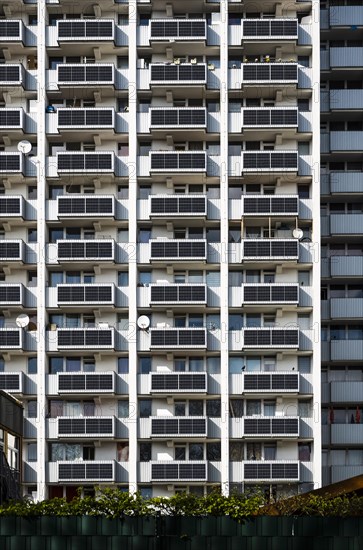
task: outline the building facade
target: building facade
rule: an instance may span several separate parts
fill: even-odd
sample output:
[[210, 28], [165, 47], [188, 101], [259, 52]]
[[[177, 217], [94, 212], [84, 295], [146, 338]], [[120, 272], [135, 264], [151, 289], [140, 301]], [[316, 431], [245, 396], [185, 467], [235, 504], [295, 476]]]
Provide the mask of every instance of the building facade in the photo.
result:
[[319, 2], [283, 0], [279, 3], [266, 1], [115, 1], [89, 2], [0, 0], [0, 40], [4, 50], [0, 69], [2, 149], [0, 153], [1, 283], [1, 387], [21, 397], [25, 406], [24, 491], [39, 499], [49, 496], [72, 496], [79, 485], [89, 494], [95, 485], [112, 485], [150, 495], [168, 495], [184, 490], [200, 494], [220, 487], [224, 494], [259, 484], [271, 495], [290, 494], [321, 486], [320, 359], [320, 259]]
[[322, 385], [323, 483], [339, 481], [363, 473], [362, 428], [363, 376], [362, 372], [363, 340], [362, 320], [363, 316], [363, 243], [362, 239], [363, 229], [362, 144], [363, 128], [362, 119], [363, 97], [362, 87], [363, 7], [359, 2], [350, 1], [322, 2], [321, 21], [321, 142], [322, 168], [321, 191], [322, 222], [321, 226], [322, 250]]

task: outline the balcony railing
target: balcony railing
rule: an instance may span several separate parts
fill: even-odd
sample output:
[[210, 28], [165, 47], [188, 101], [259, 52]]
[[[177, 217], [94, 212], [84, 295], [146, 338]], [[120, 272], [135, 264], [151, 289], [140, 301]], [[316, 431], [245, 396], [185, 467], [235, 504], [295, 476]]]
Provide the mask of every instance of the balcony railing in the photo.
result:
[[19, 306], [23, 305], [24, 293], [24, 286], [20, 283], [0, 283], [0, 306]]
[[[114, 261], [115, 257], [115, 243], [113, 239], [107, 239], [95, 240], [92, 239], [88, 240], [57, 240], [57, 258], [59, 262], [68, 261], [76, 261], [74, 260], [83, 261]], [[1, 249], [1, 241], [0, 243], [0, 251]]]
[[151, 349], [171, 349], [175, 348], [186, 349], [205, 349], [207, 346], [207, 332], [205, 328], [184, 327], [180, 328], [150, 328], [150, 345]]
[[300, 463], [297, 461], [243, 461], [244, 480], [248, 482], [278, 482], [276, 481], [285, 482], [297, 482], [300, 478]]
[[207, 241], [203, 239], [183, 239], [179, 240], [171, 239], [167, 239], [163, 240], [159, 239], [152, 239], [150, 242], [150, 260], [185, 260], [192, 261], [201, 260], [206, 261], [207, 257]]
[[188, 393], [203, 393], [207, 392], [207, 374], [205, 373], [177, 372], [179, 373], [160, 373], [156, 372], [154, 373], [150, 373], [151, 381], [151, 393], [165, 393], [169, 392]]
[[14, 86], [20, 86], [24, 84], [24, 68], [22, 64], [13, 64], [7, 63], [0, 65], [0, 87], [9, 85]]
[[154, 172], [206, 172], [207, 168], [207, 157], [205, 152], [201, 151], [172, 151], [156, 152], [152, 151], [150, 154], [150, 170]]
[[57, 20], [57, 38], [59, 42], [78, 42], [91, 41], [95, 42], [102, 41], [114, 41], [114, 20], [98, 19], [87, 20], [76, 19], [72, 20]]
[[298, 171], [298, 151], [286, 151], [275, 150], [273, 151], [258, 151], [242, 152], [242, 172], [268, 172], [273, 171], [296, 172]]
[[108, 108], [61, 108], [57, 109], [57, 127], [61, 129], [68, 129], [77, 131], [82, 128], [86, 129], [101, 128], [101, 129], [114, 128], [115, 124], [115, 112], [113, 108]]
[[298, 67], [297, 63], [277, 63], [246, 63], [242, 64], [242, 80], [243, 84], [258, 84], [256, 83], [267, 84], [298, 83]]
[[86, 482], [111, 482], [115, 481], [115, 465], [114, 461], [68, 461], [66, 462], [60, 462], [56, 463], [58, 470], [57, 482], [79, 482], [81, 481]]
[[250, 372], [245, 372], [243, 377], [244, 391], [246, 393], [282, 392], [287, 393], [299, 393], [299, 373], [283, 372], [262, 372], [258, 373]]
[[[59, 218], [82, 217], [87, 217], [96, 218], [100, 217], [115, 218], [115, 197], [112, 195], [81, 195], [76, 195], [57, 196], [57, 212]], [[0, 209], [1, 207], [1, 198], [0, 200]]]
[[58, 373], [57, 377], [58, 377], [57, 390], [59, 394], [86, 394], [90, 393], [113, 394], [115, 393], [115, 372], [93, 373], [86, 373], [80, 372], [78, 373]]
[[276, 216], [288, 215], [291, 216], [298, 216], [299, 212], [299, 198], [295, 195], [277, 195], [273, 196], [265, 195], [249, 195], [247, 196], [242, 196], [242, 212], [245, 216], [249, 215], [253, 216], [257, 215]]
[[164, 437], [206, 437], [207, 433], [207, 417], [195, 417], [191, 418], [181, 417], [151, 417], [151, 436]]
[[90, 85], [105, 86], [103, 85], [111, 86], [115, 86], [115, 70], [113, 64], [104, 64], [95, 63], [91, 64], [59, 64], [57, 67], [57, 84], [60, 86], [81, 86]]
[[172, 461], [166, 462], [158, 461], [156, 462], [151, 462], [151, 481], [167, 482], [172, 481], [188, 481], [192, 482], [201, 481], [207, 481], [207, 461]]
[[71, 417], [57, 417], [57, 437], [64, 438], [68, 437], [73, 438], [90, 438], [94, 437], [101, 438], [113, 438], [115, 435], [115, 419], [114, 415], [109, 417], [85, 417], [81, 418]]
[[57, 161], [57, 171], [63, 173], [89, 173], [93, 174], [106, 173], [114, 173], [114, 152], [99, 152], [58, 152], [56, 157]]
[[22, 130], [24, 126], [24, 112], [22, 108], [0, 108], [0, 128], [4, 130], [12, 130], [17, 129]]
[[8, 328], [0, 328], [0, 350], [15, 349], [22, 349], [22, 329], [18, 328], [14, 329]]
[[19, 372], [2, 372], [0, 375], [0, 390], [4, 390], [10, 393], [23, 393], [23, 373]]
[[189, 107], [175, 108], [171, 107], [167, 108], [163, 107], [155, 107], [150, 109], [150, 129], [175, 128], [175, 129], [186, 128], [206, 128], [207, 124], [207, 112], [206, 108], [200, 107], [193, 108]]
[[262, 416], [260, 417], [244, 417], [244, 437], [299, 437], [299, 417], [270, 417]]
[[[76, 306], [83, 305], [114, 305], [115, 301], [115, 288], [113, 284], [102, 283], [104, 284], [61, 284], [57, 285], [57, 301], [58, 305], [72, 305]], [[1, 294], [1, 286], [0, 288], [0, 296]]]
[[178, 41], [185, 40], [191, 41], [198, 40], [206, 40], [207, 36], [206, 20], [202, 19], [155, 19], [150, 21], [150, 41], [157, 41], [178, 39]]
[[297, 260], [299, 256], [299, 242], [295, 239], [244, 239], [242, 242], [242, 257], [246, 260]]
[[0, 20], [0, 42], [4, 42], [6, 43], [23, 41], [23, 32], [24, 30], [23, 23], [20, 19], [18, 20], [12, 19]]
[[59, 349], [115, 349], [115, 344], [114, 329], [112, 328], [103, 329], [91, 328], [57, 328], [57, 344]]
[[178, 84], [201, 85], [207, 85], [207, 65], [204, 63], [191, 64], [193, 63], [168, 64], [162, 63], [152, 63], [150, 66], [150, 81], [151, 85], [166, 85]]
[[277, 304], [297, 304], [299, 300], [299, 285], [291, 283], [287, 284], [279, 283], [271, 283], [267, 284], [261, 283], [256, 283], [252, 284], [246, 284], [242, 285], [243, 295], [243, 304], [270, 304], [272, 303]]
[[[0, 152], [0, 173], [2, 174], [23, 173], [23, 157], [22, 153], [14, 152]], [[1, 64], [0, 67], [1, 70]]]
[[20, 262], [24, 261], [24, 242], [20, 239], [16, 240], [0, 240], [0, 261], [15, 261]]
[[251, 107], [242, 109], [242, 127], [244, 128], [279, 127], [298, 127], [298, 108], [276, 107], [263, 107], [255, 108]]
[[264, 328], [259, 327], [255, 328], [248, 327], [243, 329], [243, 348], [299, 348], [299, 330], [292, 328], [280, 328], [276, 327]]
[[247, 19], [242, 21], [242, 35], [244, 40], [277, 39], [298, 39], [298, 19]]
[[194, 304], [206, 304], [207, 298], [207, 287], [203, 284], [191, 285], [193, 284], [169, 284], [165, 285], [159, 284], [152, 284], [150, 287], [150, 305], [160, 305], [171, 304], [175, 305]]
[[207, 213], [207, 200], [205, 195], [157, 195], [150, 197], [150, 216], [155, 217], [172, 217], [179, 216], [184, 217], [188, 216], [192, 217], [201, 216], [206, 217]]

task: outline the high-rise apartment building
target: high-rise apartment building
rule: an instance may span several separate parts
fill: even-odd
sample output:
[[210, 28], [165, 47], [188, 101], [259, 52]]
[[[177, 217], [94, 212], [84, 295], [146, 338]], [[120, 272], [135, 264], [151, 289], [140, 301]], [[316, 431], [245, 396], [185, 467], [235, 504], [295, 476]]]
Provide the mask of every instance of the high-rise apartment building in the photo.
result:
[[363, 224], [363, 179], [362, 175], [363, 103], [362, 75], [363, 61], [363, 3], [352, 0], [321, 2], [321, 124], [322, 130], [321, 141], [322, 169], [321, 190], [322, 222], [321, 226], [322, 248], [322, 382], [323, 483], [335, 482], [363, 473], [363, 409]]
[[78, 485], [87, 493], [103, 484], [154, 495], [169, 495], [182, 490], [202, 494], [220, 486], [224, 494], [258, 484], [272, 495], [292, 494], [321, 486], [320, 357], [320, 255], [319, 2], [284, 0], [207, 1], [203, 0], [136, 1], [0, 0], [1, 87], [0, 215], [1, 387], [21, 398], [25, 406], [23, 490], [39, 499], [49, 496], [73, 496]]

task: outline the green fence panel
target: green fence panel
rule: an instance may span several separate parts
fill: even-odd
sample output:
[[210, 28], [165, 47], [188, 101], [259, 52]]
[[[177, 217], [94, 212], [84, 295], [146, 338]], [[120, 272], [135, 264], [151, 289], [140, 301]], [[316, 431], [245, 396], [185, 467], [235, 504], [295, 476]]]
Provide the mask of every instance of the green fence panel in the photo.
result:
[[10, 542], [9, 549], [12, 550], [30, 550], [29, 547], [29, 542], [30, 542], [28, 537], [24, 537], [20, 535], [17, 535], [10, 537]]
[[84, 516], [80, 518], [81, 535], [85, 535], [92, 536], [97, 534], [98, 530], [99, 518], [90, 516]]
[[116, 535], [118, 536], [114, 536], [110, 537], [111, 542], [110, 549], [111, 550], [129, 550], [131, 549], [129, 537], [124, 536], [120, 535]]
[[44, 536], [55, 536], [61, 534], [61, 529], [62, 525], [60, 519], [62, 518], [46, 516], [41, 517], [37, 518], [38, 528], [38, 533]]
[[68, 545], [69, 540], [68, 536], [56, 535], [54, 536], [48, 537], [48, 550], [72, 550], [69, 544]]
[[239, 526], [238, 522], [228, 517], [221, 517], [217, 518], [218, 527], [218, 531], [219, 535], [224, 536], [237, 536], [238, 533], [237, 530]]
[[199, 533], [200, 535], [205, 536], [216, 536], [218, 533], [218, 525], [217, 518], [209, 517], [202, 517], [204, 518], [200, 518], [199, 523], [200, 528]]
[[3, 517], [1, 518], [0, 519], [0, 535], [3, 536], [12, 536], [17, 534], [17, 523], [19, 518], [13, 517]]
[[70, 541], [70, 550], [84, 550], [90, 548], [90, 542], [91, 538], [86, 536], [71, 536], [69, 537]]
[[76, 535], [78, 532], [78, 524], [80, 523], [81, 519], [80, 517], [70, 516], [68, 517], [62, 517], [58, 519], [60, 519], [61, 531], [61, 535]]
[[138, 535], [138, 518], [125, 517], [120, 520], [120, 523], [121, 531], [119, 531], [119, 534], [127, 536], [131, 536]]

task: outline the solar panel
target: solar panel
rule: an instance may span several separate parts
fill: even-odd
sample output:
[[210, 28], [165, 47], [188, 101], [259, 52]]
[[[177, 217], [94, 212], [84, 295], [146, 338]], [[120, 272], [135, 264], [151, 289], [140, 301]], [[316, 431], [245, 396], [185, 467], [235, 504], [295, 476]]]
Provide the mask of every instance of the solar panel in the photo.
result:
[[20, 244], [21, 243], [13, 242], [0, 241], [0, 258], [7, 259], [11, 259], [15, 260], [17, 259], [21, 259], [21, 255]]
[[0, 110], [0, 126], [11, 127], [20, 127], [21, 121], [21, 114], [19, 110], [2, 109], [4, 110]]
[[19, 197], [0, 197], [0, 215], [9, 214], [16, 215], [20, 215], [21, 213], [21, 198]]
[[20, 21], [0, 21], [0, 36], [3, 37], [8, 37], [10, 38], [15, 37], [19, 37], [20, 39]]
[[73, 83], [84, 82], [113, 83], [113, 65], [106, 66], [94, 64], [74, 65], [62, 64], [64, 65], [58, 65], [58, 79], [60, 83]]
[[21, 168], [21, 161], [20, 154], [10, 155], [5, 154], [1, 154], [0, 157], [0, 171], [6, 172], [7, 171], [11, 171], [20, 172]]
[[157, 391], [181, 390], [188, 391], [193, 391], [197, 390], [206, 391], [206, 379], [205, 374], [181, 374], [177, 373], [157, 374], [152, 373], [151, 382], [152, 390]]
[[65, 347], [87, 346], [90, 347], [111, 347], [113, 344], [113, 336], [112, 329], [88, 330], [90, 329], [80, 330], [68, 330], [58, 329], [58, 346]]
[[0, 65], [0, 83], [1, 81], [8, 82], [18, 82], [21, 80], [20, 65], [18, 66], [14, 66], [3, 64], [4, 65]]
[[190, 64], [172, 65], [165, 65], [160, 63], [160, 64], [151, 64], [151, 81], [185, 81], [189, 82], [198, 81], [206, 81], [206, 68], [205, 64], [195, 65]]
[[113, 424], [112, 419], [108, 418], [89, 418], [85, 419], [73, 418], [60, 418], [58, 421], [58, 431], [59, 435], [68, 434], [74, 435], [81, 434], [86, 434], [90, 435], [94, 434], [111, 435], [113, 434]]
[[66, 375], [58, 374], [58, 391], [74, 391], [78, 390], [97, 391], [103, 391], [108, 390], [113, 391], [113, 378], [111, 374], [87, 374], [68, 374]]
[[0, 284], [0, 302], [20, 302], [21, 298], [21, 288], [18, 286], [1, 286]]
[[13, 330], [10, 329], [6, 330], [0, 331], [0, 347], [6, 348], [7, 347], [20, 347], [20, 334], [18, 330]]
[[0, 378], [0, 390], [4, 390], [11, 391], [20, 390], [20, 374], [11, 374], [1, 373]]
[[203, 418], [184, 418], [156, 419], [152, 418], [152, 435], [191, 435], [200, 435], [198, 436], [206, 435], [206, 420]]

